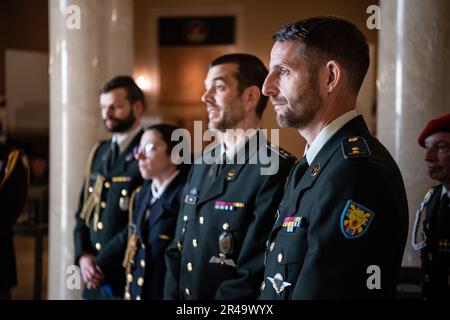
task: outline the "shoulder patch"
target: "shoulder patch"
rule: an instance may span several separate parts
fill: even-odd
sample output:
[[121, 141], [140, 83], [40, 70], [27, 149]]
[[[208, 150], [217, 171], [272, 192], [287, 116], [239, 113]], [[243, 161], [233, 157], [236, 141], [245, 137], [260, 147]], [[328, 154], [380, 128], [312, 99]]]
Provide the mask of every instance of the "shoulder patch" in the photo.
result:
[[355, 239], [363, 236], [369, 227], [375, 215], [375, 213], [367, 208], [357, 203], [352, 200], [348, 200], [346, 204], [344, 209], [341, 214], [340, 223], [341, 230], [345, 238], [350, 239]]
[[351, 136], [344, 139], [341, 144], [343, 154], [345, 159], [358, 158], [370, 157], [371, 153], [370, 149], [366, 141], [363, 137], [359, 136]]
[[286, 159], [295, 159], [297, 158], [285, 150], [276, 145], [269, 143], [268, 144], [268, 148], [273, 151], [280, 155], [281, 158]]

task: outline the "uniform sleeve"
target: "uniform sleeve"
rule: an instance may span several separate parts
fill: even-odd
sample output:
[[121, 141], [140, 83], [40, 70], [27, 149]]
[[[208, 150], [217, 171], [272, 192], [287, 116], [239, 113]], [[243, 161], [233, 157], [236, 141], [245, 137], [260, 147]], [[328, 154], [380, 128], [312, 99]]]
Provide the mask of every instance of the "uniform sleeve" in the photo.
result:
[[85, 183], [84, 181], [81, 190], [79, 199], [78, 208], [76, 212], [76, 219], [74, 232], [75, 252], [75, 264], [78, 264], [80, 256], [84, 253], [90, 253], [95, 254], [95, 250], [92, 247], [90, 243], [89, 229], [86, 224], [84, 220], [82, 220], [80, 216], [81, 212], [84, 202], [84, 197]]
[[[180, 274], [181, 254], [178, 248], [178, 241], [180, 241], [181, 231], [183, 223], [182, 216], [184, 215], [178, 214], [175, 236], [172, 242], [167, 248], [165, 252], [165, 257], [166, 271], [164, 283], [164, 300], [180, 300], [179, 289], [179, 278]], [[183, 199], [181, 196], [180, 203], [180, 208], [179, 212], [182, 212], [184, 206]], [[181, 195], [185, 194], [187, 185], [182, 189]]]
[[[15, 224], [18, 217], [22, 211], [26, 202], [28, 186], [29, 172], [28, 160], [24, 154], [19, 153], [17, 160], [15, 163], [10, 176], [6, 178], [1, 187], [0, 198], [0, 202], [3, 206], [1, 219], [3, 226], [11, 226]], [[14, 198], [14, 202], [10, 200]]]
[[128, 225], [125, 227], [112, 238], [102, 250], [97, 253], [96, 258], [96, 263], [100, 268], [106, 275], [113, 274], [117, 270], [117, 266], [121, 266], [123, 261], [126, 249], [128, 237]]
[[275, 218], [275, 214], [283, 193], [287, 176], [293, 164], [293, 160], [285, 161], [280, 159], [280, 168], [276, 174], [265, 176], [262, 182], [254, 203], [253, 220], [248, 227], [237, 262], [237, 276], [232, 279], [222, 282], [213, 299], [227, 300], [246, 299], [255, 299], [259, 294], [259, 289], [263, 278], [264, 270], [264, 255], [266, 243]]
[[[358, 299], [384, 297], [393, 289], [397, 271], [396, 264], [400, 265], [404, 244], [402, 238], [400, 213], [404, 209], [395, 204], [395, 190], [389, 190], [389, 182], [385, 180], [376, 168], [369, 166], [367, 161], [354, 162], [347, 160], [330, 175], [329, 183], [323, 192], [318, 192], [314, 201], [317, 205], [311, 214], [311, 219], [308, 223], [307, 252], [303, 262], [303, 266], [293, 289], [292, 299]], [[371, 215], [368, 224], [359, 229], [360, 233], [357, 237], [348, 233], [341, 223], [347, 221], [345, 213], [353, 209]]]

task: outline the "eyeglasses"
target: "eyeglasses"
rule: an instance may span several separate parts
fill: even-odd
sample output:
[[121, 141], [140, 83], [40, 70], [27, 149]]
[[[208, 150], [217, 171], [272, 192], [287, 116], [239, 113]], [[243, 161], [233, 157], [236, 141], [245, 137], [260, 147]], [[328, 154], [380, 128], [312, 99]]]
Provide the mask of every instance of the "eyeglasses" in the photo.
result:
[[133, 151], [133, 156], [134, 154], [135, 159], [139, 160], [141, 157], [141, 156], [145, 159], [149, 158], [153, 152], [155, 148], [155, 146], [154, 145], [150, 143], [143, 146], [135, 147]]

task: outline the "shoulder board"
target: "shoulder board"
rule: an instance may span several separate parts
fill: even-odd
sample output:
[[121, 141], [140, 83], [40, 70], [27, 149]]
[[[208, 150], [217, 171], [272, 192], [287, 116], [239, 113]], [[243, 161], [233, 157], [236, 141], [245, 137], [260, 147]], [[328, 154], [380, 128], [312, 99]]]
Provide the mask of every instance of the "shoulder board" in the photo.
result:
[[366, 141], [363, 137], [359, 136], [351, 136], [346, 138], [341, 142], [342, 150], [345, 159], [358, 158], [366, 158], [371, 156], [371, 152], [369, 147]]
[[276, 145], [272, 144], [273, 143], [268, 143], [268, 148], [273, 151], [280, 155], [281, 158], [286, 159], [295, 159], [297, 158], [285, 150]]

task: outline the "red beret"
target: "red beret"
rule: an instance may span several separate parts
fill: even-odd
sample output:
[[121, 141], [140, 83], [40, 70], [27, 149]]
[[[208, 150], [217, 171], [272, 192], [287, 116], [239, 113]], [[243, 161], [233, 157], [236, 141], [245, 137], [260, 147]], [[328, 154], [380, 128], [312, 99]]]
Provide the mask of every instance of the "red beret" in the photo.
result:
[[425, 147], [425, 139], [431, 135], [437, 132], [450, 132], [450, 113], [439, 118], [431, 120], [427, 125], [418, 138], [418, 143], [423, 147]]

